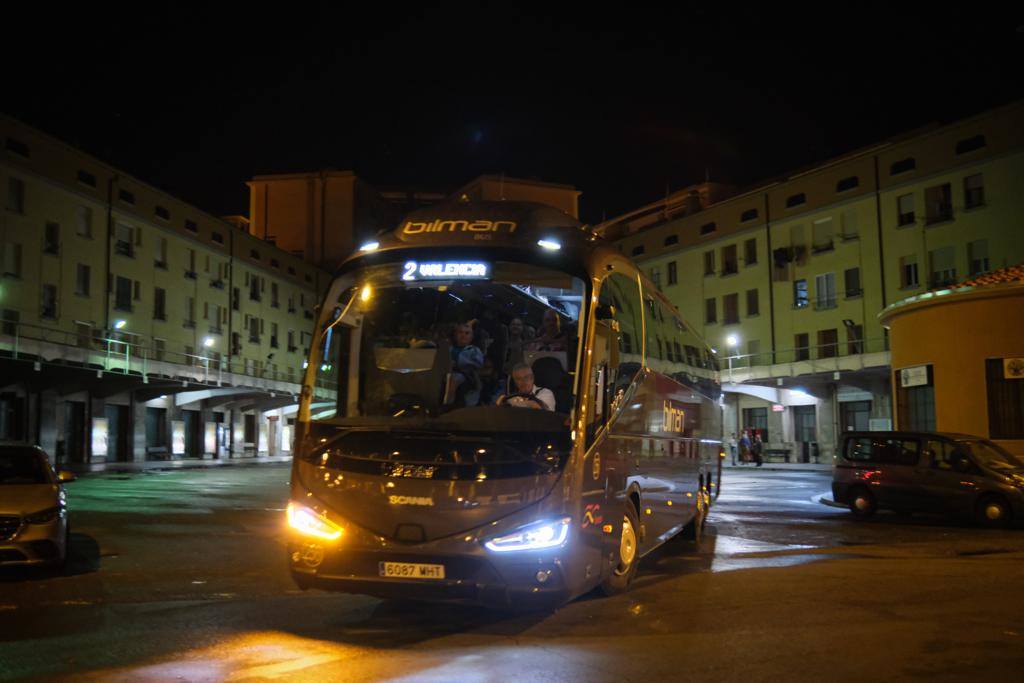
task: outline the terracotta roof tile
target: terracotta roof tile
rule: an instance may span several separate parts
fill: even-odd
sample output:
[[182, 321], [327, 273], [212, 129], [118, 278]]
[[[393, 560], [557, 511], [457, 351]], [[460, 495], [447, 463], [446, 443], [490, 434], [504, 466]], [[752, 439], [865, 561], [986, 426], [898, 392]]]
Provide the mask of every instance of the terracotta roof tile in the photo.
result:
[[1024, 263], [1016, 265], [982, 274], [954, 285], [954, 288], [969, 287], [976, 287], [1000, 284], [1013, 283], [1024, 283]]

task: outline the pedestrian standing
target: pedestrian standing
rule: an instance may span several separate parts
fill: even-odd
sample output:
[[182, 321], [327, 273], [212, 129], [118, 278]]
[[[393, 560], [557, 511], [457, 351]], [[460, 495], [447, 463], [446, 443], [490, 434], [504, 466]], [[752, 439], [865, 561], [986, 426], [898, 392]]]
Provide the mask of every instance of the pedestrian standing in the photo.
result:
[[749, 461], [750, 448], [751, 446], [751, 441], [748, 435], [748, 430], [742, 430], [741, 436], [739, 444], [740, 460], [741, 463]]
[[755, 430], [751, 450], [752, 455], [757, 467], [761, 467], [763, 463], [762, 452], [763, 448], [763, 444], [761, 439], [760, 430]]
[[733, 466], [737, 466], [737, 452], [738, 446], [735, 432], [732, 432], [730, 438], [728, 442], [731, 454], [731, 461]]

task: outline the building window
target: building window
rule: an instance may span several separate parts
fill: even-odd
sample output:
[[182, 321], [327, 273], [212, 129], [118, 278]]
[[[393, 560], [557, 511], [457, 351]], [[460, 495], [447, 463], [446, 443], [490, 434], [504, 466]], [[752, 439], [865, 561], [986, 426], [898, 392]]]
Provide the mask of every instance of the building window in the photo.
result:
[[758, 215], [758, 211], [756, 208], [752, 208], [745, 211], [741, 214], [740, 221], [742, 223], [748, 222], [757, 219]]
[[700, 231], [700, 235], [706, 235], [715, 232], [716, 228], [716, 223], [711, 222], [701, 226]]
[[196, 251], [190, 248], [186, 250], [187, 255], [186, 262], [185, 277], [189, 279], [197, 279], [196, 266]]
[[14, 336], [17, 332], [18, 324], [20, 320], [20, 311], [9, 309], [4, 309], [2, 312], [2, 330], [3, 334]]
[[289, 329], [287, 335], [287, 351], [293, 353], [299, 350], [295, 344], [295, 334], [294, 330]]
[[759, 291], [756, 289], [751, 289], [746, 291], [747, 311], [747, 316], [750, 317], [759, 315]]
[[23, 214], [25, 205], [25, 183], [20, 179], [11, 177], [8, 181], [8, 195], [6, 208], [14, 213]]
[[956, 281], [955, 254], [955, 248], [951, 246], [934, 250], [929, 252], [930, 272], [930, 281], [929, 286], [932, 288], [953, 285]]
[[836, 328], [835, 329], [822, 330], [818, 332], [818, 358], [832, 358], [838, 356], [838, 336]]
[[1024, 379], [1021, 375], [1022, 370], [1018, 367], [1019, 360], [998, 358], [986, 360], [986, 379], [988, 399], [989, 427], [989, 439], [1024, 439]]
[[705, 324], [713, 324], [717, 322], [717, 306], [715, 298], [708, 298], [705, 302]]
[[257, 276], [249, 276], [250, 300], [258, 302], [261, 301], [262, 278]]
[[677, 284], [677, 261], [672, 261], [668, 263], [667, 270], [667, 283], [669, 286]]
[[925, 190], [926, 215], [925, 220], [926, 225], [947, 221], [952, 219], [953, 215], [951, 193], [951, 186], [948, 182], [944, 184], [930, 187]]
[[164, 207], [157, 205], [155, 208], [155, 215], [160, 218], [166, 221], [170, 219], [170, 214], [169, 210]]
[[82, 237], [91, 238], [92, 220], [92, 208], [84, 206], [78, 206], [76, 210], [76, 234]]
[[185, 310], [184, 327], [189, 328], [195, 328], [196, 324], [195, 314], [196, 310], [194, 297], [186, 297]]
[[162, 321], [166, 320], [166, 291], [161, 288], [154, 288], [154, 311], [153, 316], [154, 320], [158, 320]]
[[49, 284], [43, 284], [42, 289], [41, 317], [45, 319], [57, 319], [57, 286]]
[[815, 309], [819, 310], [823, 310], [835, 308], [837, 304], [835, 273], [829, 273], [816, 276], [816, 288]]
[[47, 222], [45, 226], [44, 235], [44, 240], [43, 253], [51, 255], [58, 255], [60, 250], [60, 227], [58, 223], [54, 222]]
[[82, 296], [90, 296], [91, 274], [91, 270], [90, 266], [83, 264], [77, 264], [76, 269], [76, 294]]
[[132, 309], [132, 281], [127, 278], [117, 276], [115, 282], [115, 310], [130, 312]]
[[129, 191], [124, 189], [120, 189], [118, 197], [120, 201], [131, 205], [135, 205], [135, 198], [133, 193]]
[[273, 348], [279, 348], [278, 341], [278, 323], [271, 323], [271, 329], [270, 346]]
[[738, 294], [728, 294], [723, 297], [723, 306], [724, 324], [737, 324], [740, 320], [738, 298]]
[[664, 240], [664, 246], [670, 246], [674, 245], [678, 243], [678, 235], [669, 235]]
[[119, 255], [130, 257], [134, 257], [133, 228], [124, 224], [119, 223], [116, 227], [115, 232], [115, 253]]
[[909, 371], [912, 369], [896, 370], [895, 375], [897, 390], [897, 407], [898, 429], [909, 431], [934, 431], [936, 426], [935, 420], [934, 383], [933, 367], [927, 364], [925, 373]]
[[794, 298], [793, 302], [794, 308], [806, 308], [809, 304], [809, 299], [807, 281], [806, 279], [801, 279], [794, 282]]
[[986, 145], [986, 140], [984, 135], [979, 135], [960, 141], [956, 144], [955, 150], [957, 155], [961, 155], [984, 148]]
[[134, 300], [137, 301], [141, 300], [141, 281], [134, 281], [133, 285], [134, 291]]
[[81, 183], [90, 187], [95, 188], [97, 183], [96, 178], [93, 174], [88, 172], [84, 170], [78, 170], [77, 175], [77, 180]]
[[234, 311], [240, 311], [240, 290], [237, 286], [232, 289], [232, 302], [231, 306]]
[[855, 324], [846, 326], [847, 331], [848, 353], [854, 355], [864, 353], [863, 342], [863, 325], [857, 325]]
[[840, 427], [842, 431], [868, 431], [870, 425], [869, 420], [872, 401], [849, 401], [839, 403], [840, 413]]
[[982, 174], [974, 174], [966, 177], [964, 181], [965, 208], [969, 209], [983, 206], [984, 202], [984, 191], [983, 178]]
[[915, 255], [901, 257], [900, 261], [901, 281], [901, 288], [911, 288], [919, 286], [918, 266]]
[[749, 361], [751, 366], [762, 364], [763, 359], [760, 358], [760, 344], [759, 340], [749, 340], [747, 344], [747, 352], [749, 356]]
[[704, 276], [715, 275], [715, 262], [714, 251], [708, 251], [704, 253]]
[[845, 294], [846, 298], [851, 298], [863, 295], [861, 284], [860, 271], [859, 267], [857, 268], [852, 268], [844, 270]]
[[912, 225], [915, 221], [914, 198], [913, 194], [905, 194], [897, 198], [898, 218], [898, 226]]
[[890, 168], [890, 175], [896, 175], [914, 170], [916, 167], [916, 160], [911, 157], [893, 163]]
[[809, 334], [805, 333], [795, 334], [795, 352], [794, 357], [795, 361], [802, 361], [809, 360]]
[[742, 430], [756, 430], [761, 438], [762, 442], [767, 443], [768, 439], [768, 413], [767, 408], [762, 407], [760, 408], [743, 408], [743, 419]]
[[858, 238], [859, 234], [859, 230], [857, 217], [857, 213], [854, 209], [843, 210], [840, 217], [842, 231], [840, 236], [842, 240], [850, 240]]
[[30, 152], [28, 146], [24, 143], [13, 138], [8, 137], [6, 140], [6, 149], [26, 159], [30, 157]]
[[757, 243], [756, 239], [749, 239], [744, 242], [745, 250], [745, 264], [748, 266], [756, 264], [758, 260], [758, 256]]
[[632, 256], [638, 256], [644, 254], [645, 250], [644, 245], [638, 245], [633, 248], [631, 252]]
[[154, 263], [155, 267], [166, 270], [168, 266], [167, 257], [167, 250], [168, 242], [166, 238], [159, 238], [159, 241], [157, 245], [157, 251]]
[[722, 248], [722, 271], [721, 275], [724, 276], [738, 273], [737, 246], [735, 245], [731, 245]]
[[224, 242], [223, 234], [219, 232], [213, 231], [211, 237], [212, 241], [219, 244], [223, 244]]
[[821, 253], [834, 249], [834, 231], [832, 217], [813, 222], [812, 229], [812, 251], [815, 253]]
[[799, 194], [792, 195], [787, 198], [785, 204], [786, 208], [793, 208], [802, 205], [806, 203], [806, 198], [805, 193], [797, 193]]
[[655, 267], [650, 270], [650, 278], [656, 288], [661, 289], [661, 285], [660, 268]]
[[970, 267], [970, 275], [972, 276], [987, 272], [990, 270], [987, 244], [987, 240], [976, 240], [968, 244], [968, 256]]
[[859, 180], [857, 176], [851, 176], [840, 180], [839, 180], [836, 187], [836, 191], [840, 193], [859, 187]]
[[188, 219], [187, 218], [184, 222], [185, 229], [193, 233], [198, 233], [198, 227], [196, 222]]
[[22, 245], [17, 243], [9, 243], [0, 243], [0, 256], [2, 256], [2, 275], [9, 277], [20, 278], [22, 275]]

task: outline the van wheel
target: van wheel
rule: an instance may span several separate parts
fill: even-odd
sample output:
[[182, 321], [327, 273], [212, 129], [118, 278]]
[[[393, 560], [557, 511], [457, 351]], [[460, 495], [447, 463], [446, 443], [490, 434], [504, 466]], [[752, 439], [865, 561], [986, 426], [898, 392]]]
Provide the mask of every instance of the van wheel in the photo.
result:
[[874, 495], [868, 490], [862, 487], [858, 487], [851, 492], [850, 502], [849, 506], [852, 513], [859, 518], [868, 518], [874, 515], [877, 509], [877, 504]]
[[1001, 496], [991, 495], [981, 499], [976, 506], [975, 511], [976, 520], [983, 526], [995, 528], [1006, 526], [1009, 522], [1011, 517], [1011, 511], [1009, 506], [1006, 501]]
[[605, 595], [612, 596], [626, 591], [636, 573], [639, 562], [639, 525], [635, 508], [631, 503], [627, 503], [624, 508], [620, 536], [620, 540], [615, 565], [609, 576], [601, 583], [600, 588]]

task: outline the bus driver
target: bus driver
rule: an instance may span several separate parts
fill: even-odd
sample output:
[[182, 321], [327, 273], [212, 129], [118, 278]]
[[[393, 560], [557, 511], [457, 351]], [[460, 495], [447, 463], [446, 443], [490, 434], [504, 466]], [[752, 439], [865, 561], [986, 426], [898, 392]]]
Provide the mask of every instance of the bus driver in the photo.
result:
[[534, 382], [534, 375], [530, 366], [524, 363], [518, 363], [513, 367], [512, 378], [517, 392], [501, 396], [497, 401], [497, 405], [507, 404], [514, 407], [518, 407], [538, 409], [542, 408], [551, 411], [555, 410], [555, 397], [551, 390], [536, 386]]

